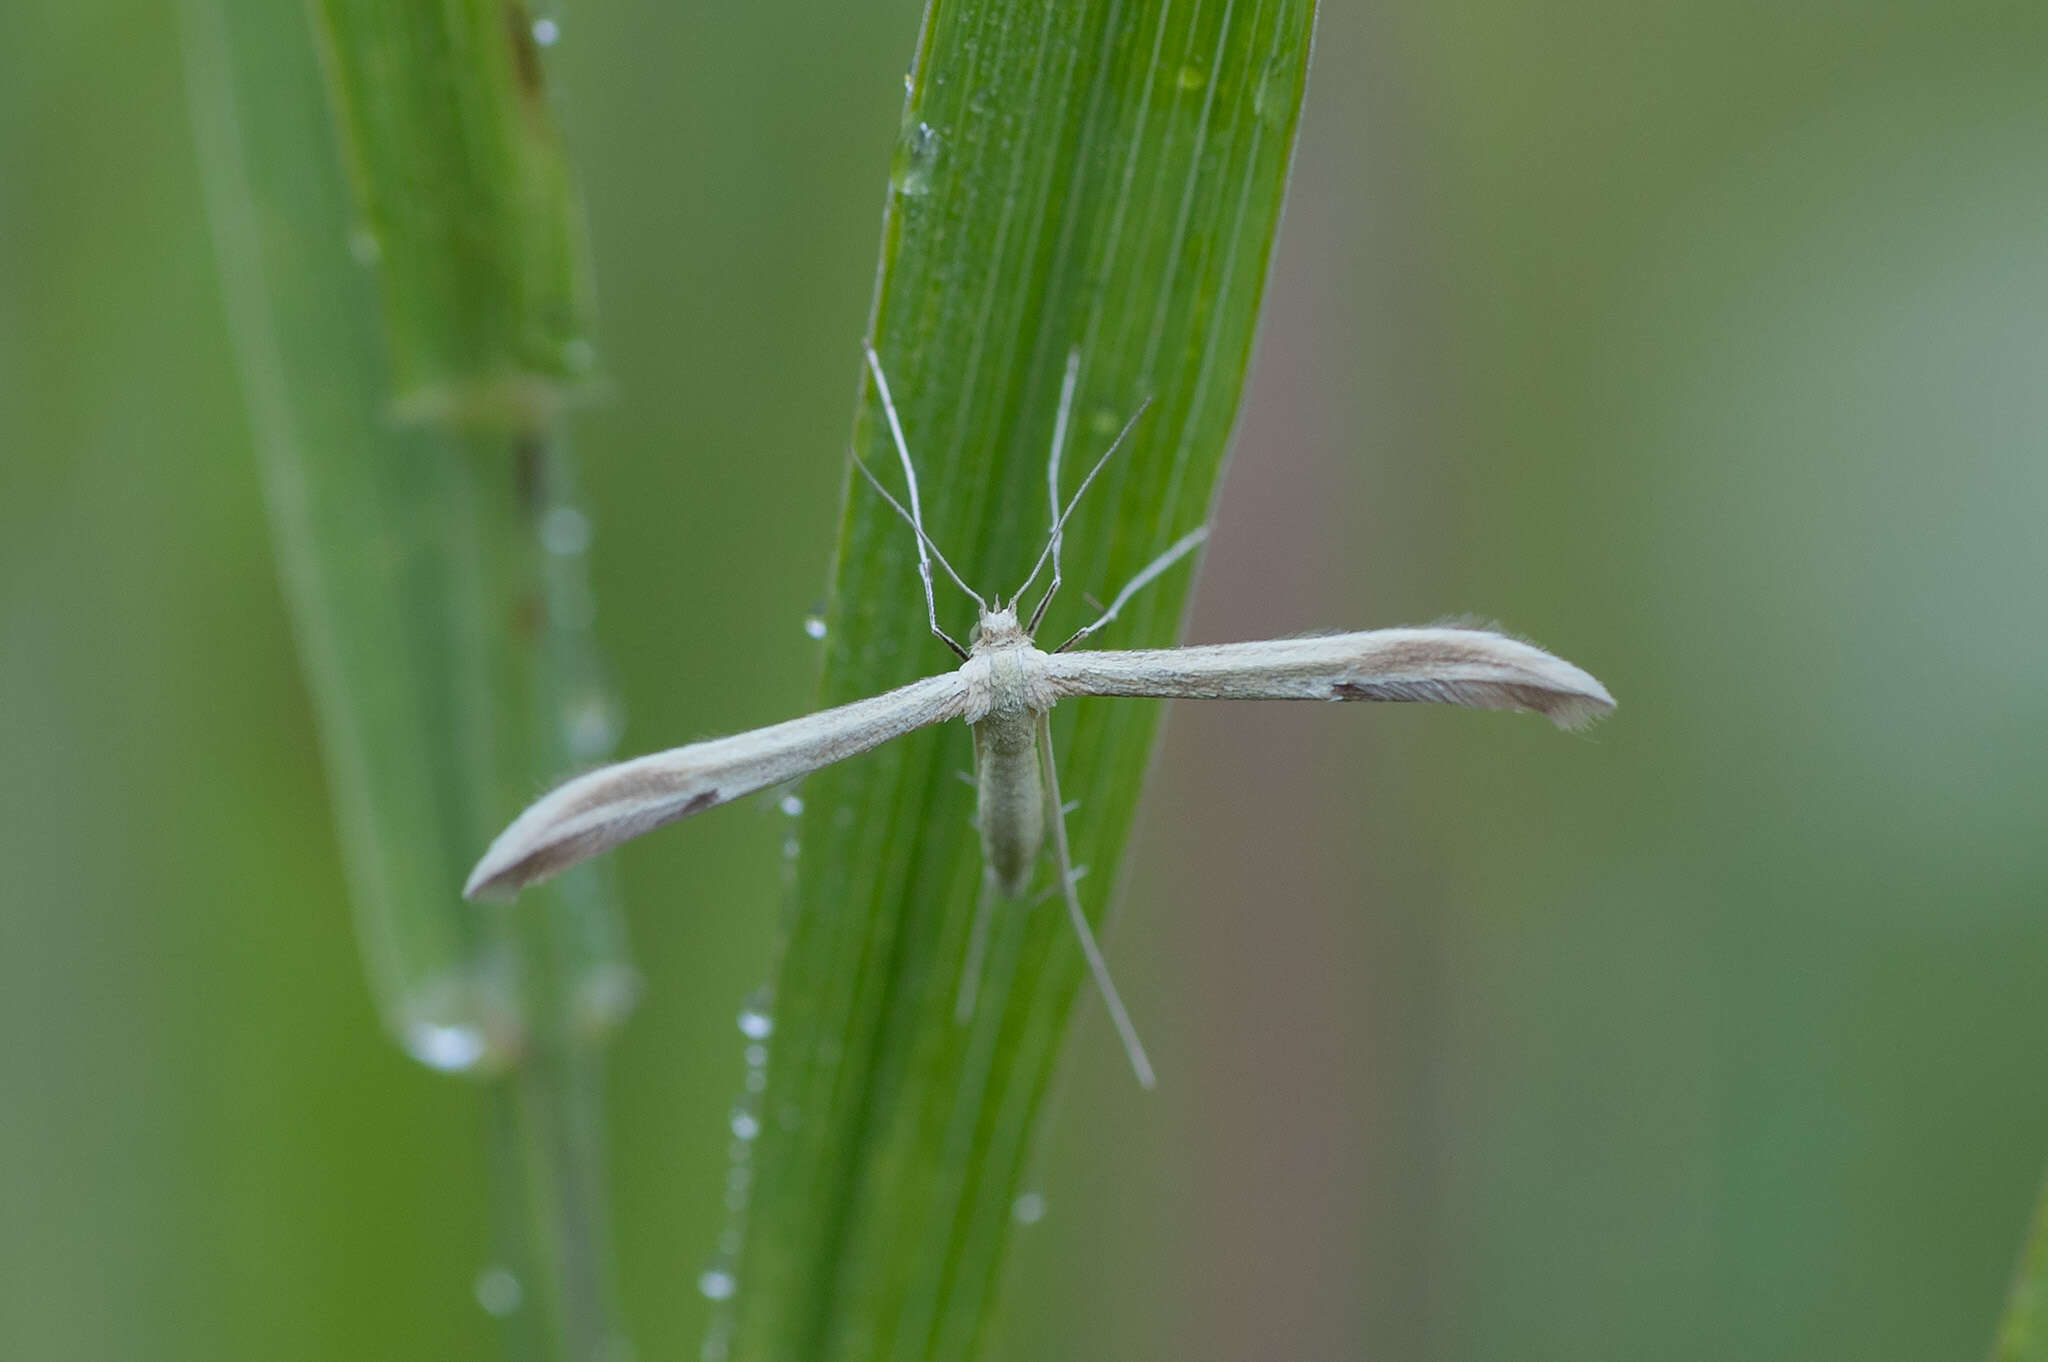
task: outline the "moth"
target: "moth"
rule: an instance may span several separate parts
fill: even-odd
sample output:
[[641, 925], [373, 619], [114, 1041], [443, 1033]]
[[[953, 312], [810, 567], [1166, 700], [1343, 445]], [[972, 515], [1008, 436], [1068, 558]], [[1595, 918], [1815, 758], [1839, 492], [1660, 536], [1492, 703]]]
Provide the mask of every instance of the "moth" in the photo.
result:
[[[1142, 405], [1063, 504], [1059, 469], [1079, 368], [1079, 350], [1069, 355], [1047, 465], [1052, 529], [1024, 584], [1008, 598], [985, 599], [966, 584], [925, 532], [915, 470], [881, 363], [870, 345], [865, 355], [905, 477], [907, 509], [854, 454], [855, 466], [914, 532], [930, 629], [960, 659], [959, 667], [870, 698], [738, 735], [694, 743], [592, 770], [554, 789], [516, 818], [491, 844], [466, 882], [465, 898], [506, 895], [650, 830], [868, 751], [891, 738], [947, 720], [965, 720], [972, 737], [984, 881], [955, 1002], [961, 1020], [971, 1016], [995, 901], [1025, 896], [1046, 842], [1077, 940], [1141, 1085], [1151, 1088], [1155, 1076], [1078, 900], [1051, 738], [1049, 712], [1064, 697], [1101, 696], [1247, 700], [1410, 701], [1536, 712], [1567, 729], [1583, 725], [1615, 708], [1609, 692], [1589, 673], [1526, 642], [1486, 629], [1450, 626], [1387, 629], [1240, 643], [1139, 650], [1074, 650], [1117, 616], [1132, 596], [1202, 544], [1207, 530], [1197, 526], [1140, 570], [1093, 620], [1048, 652], [1034, 637], [1061, 583], [1061, 535], [1080, 498], [1144, 415]], [[931, 571], [933, 561], [975, 602], [979, 617], [964, 647], [940, 627]], [[1020, 606], [1048, 564], [1050, 583], [1026, 616]]]

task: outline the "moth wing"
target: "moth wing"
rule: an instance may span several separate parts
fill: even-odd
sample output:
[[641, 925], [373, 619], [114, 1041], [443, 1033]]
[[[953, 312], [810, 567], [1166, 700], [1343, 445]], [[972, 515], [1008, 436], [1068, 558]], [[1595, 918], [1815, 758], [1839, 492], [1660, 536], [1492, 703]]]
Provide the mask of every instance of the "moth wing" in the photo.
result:
[[967, 702], [967, 679], [957, 670], [921, 680], [877, 696], [739, 735], [699, 742], [596, 769], [569, 780], [530, 806], [494, 840], [469, 876], [464, 897], [506, 895], [652, 829], [866, 751], [901, 734], [964, 714]]
[[1531, 644], [1492, 631], [1450, 627], [1376, 630], [1257, 642], [1147, 650], [1056, 653], [1048, 658], [1047, 677], [1057, 694], [1171, 698], [1368, 700], [1426, 702], [1541, 713], [1563, 728], [1576, 728], [1612, 711], [1616, 704], [1600, 682], [1583, 670]]

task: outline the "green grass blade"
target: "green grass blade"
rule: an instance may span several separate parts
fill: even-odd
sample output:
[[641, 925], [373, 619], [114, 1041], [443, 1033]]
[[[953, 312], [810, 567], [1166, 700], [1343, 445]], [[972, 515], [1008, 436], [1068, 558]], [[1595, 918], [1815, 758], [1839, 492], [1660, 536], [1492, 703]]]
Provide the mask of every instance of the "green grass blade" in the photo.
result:
[[1991, 1362], [2048, 1362], [2048, 1187], [2044, 1187], [2035, 1210], [2030, 1231], [2014, 1276]]
[[[496, 8], [477, 32], [499, 56], [466, 65], [445, 45], [396, 41], [406, 24], [443, 38], [479, 15], [462, 6], [329, 5], [329, 47], [377, 53], [373, 61], [330, 61], [345, 109], [381, 118], [369, 151], [357, 127], [355, 185], [349, 185], [304, 7], [186, 0], [185, 24], [194, 116], [228, 305], [287, 599], [317, 715], [365, 964], [386, 1026], [413, 1057], [438, 1070], [492, 1079], [490, 1161], [497, 1188], [499, 1263], [526, 1304], [505, 1314], [511, 1355], [581, 1362], [612, 1355], [616, 1339], [605, 1208], [596, 1052], [631, 1005], [635, 985], [605, 868], [566, 877], [507, 911], [464, 904], [459, 889], [476, 854], [534, 791], [608, 748], [569, 458], [550, 420], [562, 376], [522, 357], [538, 337], [565, 335], [570, 313], [542, 300], [576, 295], [581, 283], [561, 251], [575, 213], [558, 164], [552, 196], [523, 192], [489, 212], [461, 192], [411, 208], [401, 228], [378, 205], [397, 198], [386, 173], [461, 181], [476, 140], [437, 143], [447, 127], [429, 116], [408, 131], [402, 114], [444, 98], [473, 112], [505, 78], [500, 67], [516, 41]], [[394, 391], [422, 392], [422, 373], [440, 390], [473, 396], [419, 407], [420, 422], [393, 422]], [[438, 250], [446, 287], [422, 297], [407, 290]], [[377, 250], [350, 249], [350, 222], [375, 222]], [[531, 134], [532, 108], [496, 109], [521, 123], [502, 142]], [[517, 295], [494, 306], [475, 300], [497, 279]]]
[[[1043, 545], [1048, 519], [1045, 465], [1067, 353], [1083, 356], [1065, 479], [1068, 490], [1141, 401], [1153, 402], [1132, 441], [1091, 490], [1066, 536], [1066, 590], [1042, 632], [1055, 641], [1090, 616], [1082, 592], [1106, 596], [1176, 537], [1206, 519], [1247, 369], [1305, 81], [1313, 6], [1306, 0], [1044, 4], [1012, 0], [934, 0], [919, 42], [892, 179], [872, 329], [922, 475], [926, 523], [941, 548], [983, 594], [1013, 592]], [[997, 917], [980, 1006], [970, 1028], [950, 1015], [980, 880], [965, 732], [956, 725], [903, 740], [807, 782], [794, 910], [776, 985], [776, 1032], [733, 1308], [711, 1345], [745, 1359], [971, 1357], [985, 1333], [1028, 1153], [1084, 974], [1062, 914], [1011, 909]], [[866, 488], [851, 486], [840, 541], [820, 703], [861, 697], [954, 664], [926, 631], [910, 531]], [[1159, 715], [1150, 702], [1063, 703], [1052, 721], [1089, 913], [1099, 918], [1111, 894]], [[1190, 579], [1183, 567], [1147, 589], [1094, 643], [1115, 647], [1173, 642]], [[853, 443], [873, 468], [895, 468], [879, 406], [865, 387]], [[964, 636], [972, 610], [946, 586], [944, 621]]]
[[540, 54], [524, 4], [496, 0], [321, 0], [312, 7], [358, 212], [352, 247], [377, 264], [395, 405], [408, 418], [507, 427], [532, 425], [557, 408], [565, 391], [589, 369], [592, 301], [581, 217], [561, 140], [547, 103]]

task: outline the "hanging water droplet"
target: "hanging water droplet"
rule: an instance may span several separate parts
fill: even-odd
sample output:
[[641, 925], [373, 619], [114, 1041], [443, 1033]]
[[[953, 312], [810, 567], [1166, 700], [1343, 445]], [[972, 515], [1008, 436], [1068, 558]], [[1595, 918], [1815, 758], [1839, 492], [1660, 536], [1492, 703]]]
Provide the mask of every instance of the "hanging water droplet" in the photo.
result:
[[787, 860], [795, 860], [800, 853], [800, 842], [796, 837], [792, 836], [785, 839], [781, 848], [782, 855]]
[[405, 1050], [417, 1061], [440, 1072], [461, 1073], [476, 1069], [488, 1052], [489, 1046], [481, 1027], [466, 1025], [413, 1022], [405, 1028], [403, 1042]]
[[518, 1000], [507, 980], [487, 959], [470, 959], [409, 980], [405, 996], [399, 1000], [391, 1023], [401, 1046], [410, 1057], [437, 1072], [477, 1076], [499, 1073], [518, 1058], [524, 1039]]
[[559, 40], [561, 31], [558, 21], [550, 17], [543, 16], [534, 20], [531, 29], [533, 41], [539, 46], [545, 48], [553, 45]]
[[724, 1267], [714, 1266], [701, 1273], [698, 1282], [698, 1289], [708, 1300], [719, 1301], [728, 1300], [735, 1294], [737, 1286], [736, 1278], [732, 1272]]
[[623, 726], [622, 710], [609, 690], [594, 684], [565, 698], [560, 707], [564, 741], [572, 758], [581, 764], [609, 755], [620, 738]]
[[[572, 1017], [580, 1036], [595, 1037], [608, 1035], [631, 1013], [642, 991], [641, 976], [629, 965], [614, 961], [592, 965], [578, 975], [572, 997]], [[577, 753], [579, 760], [588, 759]]]
[[1013, 1203], [1012, 1212], [1013, 1219], [1020, 1225], [1034, 1225], [1044, 1218], [1046, 1208], [1045, 1201], [1041, 1194], [1035, 1191], [1020, 1194]]
[[734, 1137], [742, 1141], [751, 1141], [760, 1134], [760, 1122], [754, 1112], [743, 1107], [737, 1107], [730, 1113], [729, 1126]]
[[541, 520], [539, 535], [540, 541], [545, 551], [558, 556], [574, 556], [587, 551], [591, 538], [591, 528], [587, 516], [575, 506], [559, 505], [547, 511]]
[[523, 1303], [524, 1293], [520, 1281], [510, 1269], [500, 1265], [492, 1265], [480, 1270], [473, 1285], [473, 1293], [480, 1307], [491, 1316], [501, 1318], [511, 1315]]
[[768, 1050], [766, 1046], [758, 1043], [748, 1045], [744, 1052], [744, 1058], [747, 1065], [751, 1068], [759, 1069], [765, 1067], [768, 1059]]
[[791, 793], [783, 795], [778, 803], [779, 810], [787, 816], [794, 818], [802, 814], [804, 806], [801, 796]]
[[772, 1035], [774, 1026], [766, 989], [755, 990], [743, 1004], [737, 1016], [737, 1025], [742, 1034], [751, 1040], [764, 1040]]
[[366, 226], [358, 226], [348, 234], [347, 245], [351, 257], [357, 264], [367, 267], [380, 263], [382, 252], [381, 241], [375, 232]]
[[802, 625], [804, 633], [813, 640], [824, 640], [827, 636], [827, 624], [822, 612], [814, 611], [806, 615]]
[[1275, 127], [1284, 126], [1289, 111], [1291, 100], [1290, 92], [1293, 87], [1288, 68], [1278, 57], [1268, 61], [1263, 69], [1253, 94], [1253, 108], [1255, 115], [1268, 124]]
[[932, 173], [939, 155], [940, 137], [930, 125], [921, 121], [903, 129], [892, 154], [891, 181], [896, 192], [908, 196], [919, 196], [930, 192]]
[[757, 1094], [764, 1091], [767, 1085], [767, 1075], [765, 1069], [759, 1068], [753, 1068], [747, 1073], [743, 1081], [743, 1086], [747, 1092]]

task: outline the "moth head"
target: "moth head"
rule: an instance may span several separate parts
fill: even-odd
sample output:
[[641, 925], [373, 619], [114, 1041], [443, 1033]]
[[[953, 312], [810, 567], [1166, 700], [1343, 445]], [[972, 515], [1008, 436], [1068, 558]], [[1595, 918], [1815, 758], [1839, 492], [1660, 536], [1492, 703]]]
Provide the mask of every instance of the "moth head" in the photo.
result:
[[982, 609], [969, 639], [970, 648], [979, 651], [1029, 644], [1031, 637], [1020, 622], [1015, 603], [1004, 604], [999, 601]]

